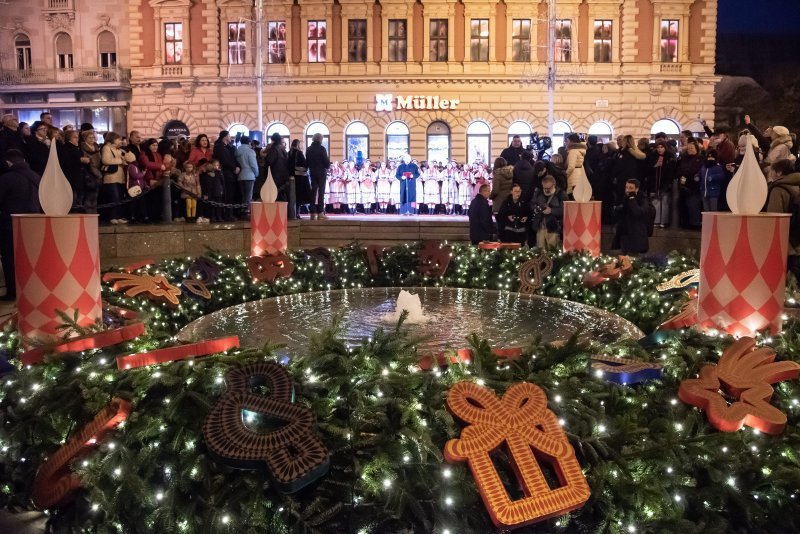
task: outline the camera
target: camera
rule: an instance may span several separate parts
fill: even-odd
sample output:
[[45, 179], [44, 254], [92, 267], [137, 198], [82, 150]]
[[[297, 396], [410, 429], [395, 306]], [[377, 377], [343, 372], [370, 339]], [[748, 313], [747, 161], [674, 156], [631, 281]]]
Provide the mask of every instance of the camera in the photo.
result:
[[533, 206], [532, 211], [533, 217], [538, 217], [543, 213], [544, 209], [540, 204], [537, 204]]
[[549, 155], [547, 151], [552, 148], [552, 141], [550, 137], [546, 136], [540, 137], [536, 131], [530, 134], [529, 144], [528, 144], [525, 149], [535, 154], [535, 160], [549, 160]]

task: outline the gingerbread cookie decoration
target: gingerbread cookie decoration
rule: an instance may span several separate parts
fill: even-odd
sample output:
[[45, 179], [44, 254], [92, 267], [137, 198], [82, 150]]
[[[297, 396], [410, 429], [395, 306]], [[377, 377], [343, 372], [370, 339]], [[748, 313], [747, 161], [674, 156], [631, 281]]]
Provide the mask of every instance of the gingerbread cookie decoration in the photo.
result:
[[695, 296], [683, 304], [679, 313], [665, 321], [658, 326], [657, 330], [675, 330], [692, 327], [698, 323], [698, 300]]
[[125, 273], [108, 273], [103, 276], [103, 281], [113, 284], [111, 289], [117, 292], [122, 292], [129, 297], [134, 297], [141, 294], [149, 300], [156, 302], [160, 302], [170, 307], [177, 307], [179, 304], [179, 298], [182, 293], [180, 289], [172, 284], [162, 275], [141, 275]]
[[284, 253], [266, 256], [254, 256], [247, 259], [246, 262], [249, 272], [255, 281], [267, 283], [273, 283], [278, 277], [287, 278], [294, 272], [294, 264], [290, 258]]
[[417, 270], [419, 274], [434, 278], [441, 278], [446, 272], [451, 259], [452, 248], [438, 242], [426, 241], [418, 254], [418, 263]]
[[219, 265], [208, 257], [200, 256], [195, 259], [187, 272], [187, 278], [189, 278], [203, 282], [206, 286], [213, 285], [218, 281], [221, 270]]
[[519, 292], [525, 294], [534, 294], [543, 286], [543, 280], [551, 271], [553, 266], [553, 262], [549, 255], [545, 253], [540, 253], [534, 258], [523, 263], [519, 270], [520, 285]]
[[374, 245], [367, 245], [366, 250], [366, 255], [370, 273], [374, 277], [379, 275], [379, 271], [380, 263], [383, 258], [385, 247], [372, 244]]
[[595, 271], [591, 271], [585, 274], [583, 280], [584, 287], [593, 288], [610, 279], [617, 279], [630, 274], [633, 270], [632, 259], [628, 256], [618, 256], [618, 258], [612, 262], [604, 265]]
[[183, 288], [193, 295], [206, 300], [211, 300], [212, 296], [210, 291], [205, 283], [199, 280], [193, 279], [184, 279], [181, 284]]
[[678, 289], [682, 289], [688, 286], [699, 284], [699, 269], [692, 269], [674, 276], [671, 279], [657, 285], [656, 288], [658, 292], [666, 292]]

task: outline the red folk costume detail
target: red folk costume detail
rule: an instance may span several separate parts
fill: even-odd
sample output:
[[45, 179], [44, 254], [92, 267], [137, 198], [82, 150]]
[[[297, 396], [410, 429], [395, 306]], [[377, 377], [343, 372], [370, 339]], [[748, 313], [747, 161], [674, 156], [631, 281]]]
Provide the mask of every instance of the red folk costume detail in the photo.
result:
[[[581, 507], [590, 497], [590, 490], [572, 448], [554, 413], [547, 409], [547, 401], [543, 390], [535, 385], [523, 382], [512, 385], [500, 400], [493, 391], [465, 380], [454, 385], [448, 393], [447, 406], [454, 416], [469, 424], [462, 432], [460, 439], [448, 440], [444, 450], [445, 460], [450, 463], [467, 461], [486, 507], [493, 521], [498, 527], [515, 528], [564, 514]], [[490, 452], [505, 444], [525, 494], [523, 499], [512, 501], [506, 491], [490, 457]], [[559, 479], [561, 487], [551, 489], [539, 465], [539, 461], [549, 462]]]
[[[683, 402], [705, 410], [710, 424], [722, 432], [734, 432], [746, 425], [775, 436], [783, 431], [787, 422], [787, 416], [769, 403], [774, 391], [771, 384], [797, 378], [800, 374], [800, 365], [791, 361], [774, 362], [776, 354], [772, 348], [766, 347], [755, 348], [755, 341], [747, 336], [735, 342], [725, 350], [717, 365], [706, 365], [699, 371], [700, 379], [686, 379], [680, 385], [678, 396]], [[735, 400], [729, 404], [722, 392]]]

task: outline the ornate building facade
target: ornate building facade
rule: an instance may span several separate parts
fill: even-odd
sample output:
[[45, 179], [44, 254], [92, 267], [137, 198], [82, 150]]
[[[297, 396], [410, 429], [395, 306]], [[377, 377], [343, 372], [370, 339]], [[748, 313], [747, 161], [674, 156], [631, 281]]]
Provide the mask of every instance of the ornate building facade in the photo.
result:
[[[136, 0], [102, 3], [89, 0], [37, 0], [81, 6], [74, 19], [81, 24], [81, 40], [92, 44], [103, 14], [117, 31], [117, 65], [130, 69], [130, 97], [126, 126], [148, 135], [163, 135], [168, 123], [181, 122], [191, 134], [254, 131], [258, 128], [256, 84], [256, 20], [261, 20], [263, 75], [263, 131], [306, 140], [315, 132], [323, 133], [334, 158], [385, 159], [406, 151], [421, 159], [492, 160], [508, 144], [510, 135], [548, 132], [548, 2], [510, 0], [420, 1], [287, 0], [265, 2], [260, 17], [252, 0]], [[699, 118], [713, 118], [717, 0], [558, 0], [554, 19], [556, 70], [553, 131], [594, 133], [606, 139], [625, 133], [640, 137], [662, 130], [675, 135], [680, 129], [702, 131]], [[31, 57], [59, 70], [59, 39], [40, 12], [37, 25], [23, 15], [7, 14], [4, 38], [9, 44], [20, 33], [13, 29], [17, 18], [44, 50]], [[3, 57], [3, 76], [15, 62]], [[81, 57], [89, 61], [94, 52], [84, 51]]]

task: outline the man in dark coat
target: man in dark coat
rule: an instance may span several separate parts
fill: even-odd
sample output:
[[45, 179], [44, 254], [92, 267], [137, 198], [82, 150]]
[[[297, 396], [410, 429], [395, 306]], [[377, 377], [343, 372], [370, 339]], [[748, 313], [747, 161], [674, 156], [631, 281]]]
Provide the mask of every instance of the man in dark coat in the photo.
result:
[[498, 213], [499, 217], [498, 219], [503, 225], [503, 231], [499, 234], [503, 236], [503, 242], [518, 243], [523, 246], [527, 241], [530, 214], [531, 216], [529, 204], [521, 201], [522, 190], [519, 184], [513, 184], [510, 196], [506, 198]]
[[470, 239], [473, 245], [476, 245], [483, 241], [490, 241], [494, 233], [494, 228], [492, 216], [492, 210], [488, 202], [488, 198], [491, 192], [491, 188], [487, 183], [480, 186], [479, 192], [471, 202], [469, 207], [468, 214], [470, 229]]
[[513, 178], [513, 183], [521, 186], [521, 200], [527, 207], [530, 202], [537, 186], [538, 180], [533, 165], [533, 154], [528, 151], [523, 151], [521, 158], [514, 167]]
[[327, 151], [322, 143], [323, 139], [322, 134], [318, 133], [313, 136], [311, 145], [306, 149], [306, 164], [309, 171], [311, 183], [311, 197], [310, 220], [318, 219], [322, 220], [326, 219], [325, 213], [324, 196], [326, 184], [326, 175], [330, 165], [330, 161]]
[[7, 150], [14, 149], [24, 151], [24, 145], [21, 134], [18, 131], [19, 123], [15, 116], [8, 114], [3, 116], [0, 125], [0, 174], [8, 170], [5, 160], [2, 156]]
[[[225, 193], [224, 202], [232, 204], [237, 203], [239, 192], [239, 188], [237, 176], [240, 169], [235, 158], [235, 152], [231, 146], [231, 138], [228, 131], [222, 130], [214, 145], [213, 158], [219, 161], [224, 179], [225, 187]], [[228, 208], [225, 211], [225, 220], [230, 221], [235, 220], [232, 209]]]
[[16, 149], [12, 149], [5, 152], [4, 160], [9, 169], [0, 178], [0, 257], [5, 277], [7, 292], [0, 300], [16, 300], [16, 293], [12, 220], [11, 214], [37, 213], [41, 211], [38, 196], [38, 189], [41, 177], [30, 168], [22, 152]]
[[[276, 131], [271, 137], [271, 143], [264, 149], [265, 155], [265, 166], [271, 173], [276, 186], [278, 190], [278, 200], [288, 201], [290, 171], [289, 166], [288, 154], [281, 135]], [[265, 175], [267, 174], [265, 169]]]
[[641, 185], [637, 179], [628, 179], [625, 185], [625, 198], [622, 204], [614, 208], [619, 218], [612, 248], [620, 248], [623, 254], [645, 253], [649, 250], [648, 233], [648, 200], [640, 189]]
[[402, 159], [402, 163], [397, 167], [396, 174], [396, 179], [400, 181], [400, 201], [401, 203], [399, 213], [402, 215], [413, 215], [416, 211], [416, 180], [420, 174], [418, 166], [411, 159], [410, 155], [405, 154]]
[[512, 139], [511, 145], [502, 151], [500, 157], [504, 158], [508, 165], [514, 166], [520, 160], [525, 149], [522, 143], [520, 136], [516, 135]]
[[542, 187], [537, 190], [530, 204], [531, 212], [531, 231], [527, 242], [531, 248], [535, 246], [539, 248], [560, 249], [563, 217], [563, 203], [566, 199], [565, 193], [559, 189], [553, 176], [547, 174], [542, 180]]
[[25, 156], [30, 168], [40, 176], [42, 176], [49, 157], [50, 141], [47, 135], [48, 127], [44, 122], [36, 121], [31, 128], [32, 135], [29, 142], [25, 144]]

